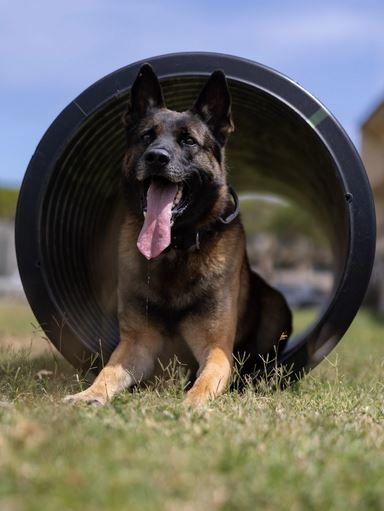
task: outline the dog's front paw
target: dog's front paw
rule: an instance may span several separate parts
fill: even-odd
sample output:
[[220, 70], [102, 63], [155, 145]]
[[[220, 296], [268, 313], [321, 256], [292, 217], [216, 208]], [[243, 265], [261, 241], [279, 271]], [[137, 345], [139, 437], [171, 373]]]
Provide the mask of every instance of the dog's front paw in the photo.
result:
[[185, 406], [198, 409], [203, 407], [208, 403], [210, 399], [210, 395], [208, 393], [204, 392], [199, 392], [192, 388], [192, 389], [188, 391], [185, 398], [184, 399], [184, 404]]
[[70, 395], [65, 396], [62, 401], [71, 403], [75, 404], [76, 403], [83, 403], [94, 406], [104, 406], [107, 401], [105, 397], [99, 394], [93, 392], [88, 389], [88, 390], [83, 391], [76, 394]]

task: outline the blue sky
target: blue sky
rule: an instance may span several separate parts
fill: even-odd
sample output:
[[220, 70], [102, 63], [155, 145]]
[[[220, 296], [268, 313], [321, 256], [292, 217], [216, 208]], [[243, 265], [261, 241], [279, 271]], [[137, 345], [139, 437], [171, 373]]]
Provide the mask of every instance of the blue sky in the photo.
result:
[[0, 185], [19, 185], [29, 160], [39, 140], [52, 121], [71, 100], [96, 80], [120, 67], [140, 59], [171, 52], [184, 51], [216, 51], [249, 58], [275, 68], [297, 81], [322, 101], [336, 116], [359, 147], [359, 125], [369, 112], [384, 96], [384, 1], [329, 0], [317, 1], [218, 1], [200, 0], [188, 2], [169, 0], [162, 1], [94, 0], [67, 0], [63, 2], [48, 0], [0, 0]]

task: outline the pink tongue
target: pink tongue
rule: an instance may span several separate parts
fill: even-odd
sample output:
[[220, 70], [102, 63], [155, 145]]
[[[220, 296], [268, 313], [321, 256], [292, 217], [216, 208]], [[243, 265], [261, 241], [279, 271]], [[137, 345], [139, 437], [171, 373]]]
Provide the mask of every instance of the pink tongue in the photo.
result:
[[177, 185], [170, 182], [166, 184], [152, 180], [147, 193], [147, 211], [143, 226], [138, 238], [137, 245], [140, 252], [148, 259], [156, 257], [166, 248], [168, 247], [171, 241], [171, 212], [174, 199], [178, 189]]

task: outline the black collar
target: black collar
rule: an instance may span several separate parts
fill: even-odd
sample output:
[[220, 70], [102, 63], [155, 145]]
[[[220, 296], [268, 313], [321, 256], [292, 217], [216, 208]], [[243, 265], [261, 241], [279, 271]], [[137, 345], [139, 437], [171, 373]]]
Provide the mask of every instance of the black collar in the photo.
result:
[[239, 216], [240, 210], [239, 201], [237, 195], [232, 186], [228, 185], [229, 192], [234, 202], [234, 211], [225, 217], [220, 216], [208, 227], [197, 231], [195, 230], [189, 230], [178, 233], [171, 233], [171, 242], [169, 247], [178, 250], [188, 250], [193, 248], [197, 250], [200, 248], [200, 244], [203, 239], [212, 236], [221, 229], [230, 224]]

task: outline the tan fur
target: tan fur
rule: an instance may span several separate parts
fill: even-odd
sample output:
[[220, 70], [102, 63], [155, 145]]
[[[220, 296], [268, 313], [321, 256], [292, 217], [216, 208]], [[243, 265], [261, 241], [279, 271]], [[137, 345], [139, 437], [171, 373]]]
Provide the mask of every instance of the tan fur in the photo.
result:
[[[118, 312], [120, 331], [120, 343], [90, 388], [73, 396], [68, 396], [66, 400], [102, 404], [112, 399], [116, 393], [156, 374], [176, 356], [180, 362], [196, 373], [196, 380], [186, 396], [186, 404], [199, 406], [225, 391], [230, 379], [233, 363], [233, 353], [238, 349], [244, 349], [253, 355], [268, 353], [277, 346], [282, 332], [290, 333], [291, 315], [283, 297], [250, 270], [245, 249], [245, 234], [239, 219], [205, 239], [200, 248], [183, 251], [171, 248], [149, 262], [137, 251], [136, 244], [143, 221], [142, 214], [128, 208], [121, 228], [119, 245]], [[148, 171], [142, 156], [146, 152], [140, 137], [148, 130], [168, 148], [174, 147], [175, 163], [171, 160], [164, 176], [172, 181], [183, 173], [182, 163], [192, 158], [196, 166], [209, 177], [204, 187], [214, 182], [215, 200], [196, 222], [196, 230], [213, 224], [219, 215], [230, 213], [233, 208], [226, 182], [225, 155], [212, 134], [216, 129], [218, 137], [226, 137], [233, 129], [230, 113], [226, 110], [218, 118], [216, 127], [205, 122], [193, 111], [179, 113], [168, 110], [164, 107], [159, 88], [147, 67], [138, 77], [138, 83], [146, 73], [151, 93], [157, 95], [158, 108], [153, 109], [153, 98], [149, 97], [150, 112], [145, 111], [145, 97], [136, 84], [133, 88], [136, 109], [141, 111], [141, 118], [136, 120], [134, 106], [126, 118], [126, 125], [140, 136], [133, 136], [124, 159], [123, 175], [128, 185], [131, 205], [137, 198], [132, 191], [136, 183], [145, 179]], [[181, 159], [180, 135], [187, 127], [198, 143], [198, 149]], [[213, 92], [211, 108], [217, 110], [217, 103], [222, 98]], [[201, 96], [205, 102], [208, 93], [205, 89]]]

